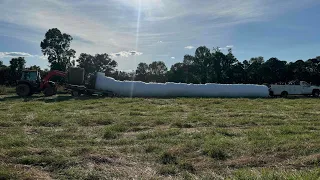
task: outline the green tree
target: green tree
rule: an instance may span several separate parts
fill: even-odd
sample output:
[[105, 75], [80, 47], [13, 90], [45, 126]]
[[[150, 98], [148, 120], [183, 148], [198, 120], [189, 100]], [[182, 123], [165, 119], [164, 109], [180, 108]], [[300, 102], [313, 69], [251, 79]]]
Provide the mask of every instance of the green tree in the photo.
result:
[[48, 56], [48, 60], [50, 64], [51, 69], [54, 70], [66, 71], [66, 69], [72, 65], [71, 59], [75, 57], [76, 51], [70, 48], [70, 45], [73, 39], [69, 34], [63, 33], [58, 29], [56, 28], [52, 28], [54, 29], [50, 29], [46, 32], [44, 40], [42, 41], [40, 45], [43, 55]]
[[187, 79], [186, 65], [183, 63], [177, 63], [173, 65], [172, 64], [170, 71], [168, 71], [168, 81], [173, 82], [186, 83]]
[[136, 80], [146, 82], [148, 82], [150, 73], [149, 65], [145, 63], [139, 63], [136, 71]]
[[211, 54], [210, 49], [205, 46], [201, 46], [196, 49], [194, 59], [195, 72], [194, 73], [198, 76], [200, 80], [203, 84], [208, 82], [208, 77], [210, 72], [209, 70], [210, 66], [210, 62], [212, 58]]
[[32, 66], [31, 66], [27, 69], [34, 70], [41, 71], [41, 70], [40, 66], [34, 65]]
[[10, 81], [13, 82], [19, 79], [20, 79], [21, 75], [22, 75], [22, 71], [25, 67], [25, 65], [26, 61], [25, 61], [24, 57], [20, 57], [16, 58], [12, 58], [10, 61], [10, 76], [11, 74], [10, 79]]
[[[228, 49], [228, 54], [225, 55], [224, 61], [222, 61], [222, 78], [224, 83], [231, 83], [235, 81], [234, 77], [235, 75], [235, 65], [238, 71], [239, 70], [242, 65], [242, 63], [238, 64], [237, 65], [238, 61], [233, 54], [231, 48]], [[236, 72], [238, 73], [240, 72]]]
[[273, 83], [284, 82], [288, 82], [288, 80], [286, 77], [286, 61], [280, 61], [279, 59], [272, 57], [274, 58], [271, 58], [267, 61], [261, 66], [261, 72], [260, 72], [263, 76], [263, 78], [262, 78], [264, 82], [262, 83]]
[[85, 76], [87, 77], [94, 73], [99, 72], [103, 72], [108, 76], [112, 76], [112, 75], [115, 71], [115, 69], [117, 66], [118, 65], [116, 61], [112, 60], [109, 55], [105, 53], [103, 54], [97, 54], [94, 56], [85, 53], [81, 53], [79, 57], [76, 61], [78, 64], [77, 66], [85, 69]]
[[260, 57], [251, 58], [249, 62], [248, 61], [248, 65], [245, 61], [244, 63], [246, 76], [247, 82], [248, 83], [260, 84], [264, 83], [262, 79], [263, 75], [261, 73], [261, 69], [264, 62], [264, 58], [260, 56]]
[[10, 68], [8, 67], [1, 67], [0, 70], [0, 85], [9, 85], [10, 83], [10, 81], [12, 76], [10, 76]]
[[160, 61], [156, 61], [152, 62], [149, 66], [150, 74], [150, 81], [159, 82], [166, 82], [166, 78], [167, 68], [164, 62]]

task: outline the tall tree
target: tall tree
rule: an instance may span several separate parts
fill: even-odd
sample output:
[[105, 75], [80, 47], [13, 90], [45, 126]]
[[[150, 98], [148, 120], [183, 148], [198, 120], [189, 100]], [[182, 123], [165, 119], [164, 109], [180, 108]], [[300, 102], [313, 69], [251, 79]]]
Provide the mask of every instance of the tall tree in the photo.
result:
[[75, 58], [76, 51], [70, 48], [70, 45], [73, 39], [71, 35], [65, 33], [61, 33], [60, 29], [54, 28], [48, 30], [45, 35], [45, 39], [42, 41], [40, 45], [43, 55], [48, 56], [48, 60], [50, 64], [51, 68], [55, 70], [66, 71], [67, 68], [72, 65], [71, 60], [73, 58]]
[[167, 67], [166, 66], [164, 62], [160, 61], [155, 61], [153, 62], [152, 62], [149, 66], [151, 81], [160, 82], [165, 82], [166, 80]]
[[188, 66], [183, 63], [177, 63], [173, 65], [172, 64], [170, 71], [168, 73], [168, 81], [173, 82], [186, 83], [187, 79], [187, 75], [185, 66]]
[[194, 59], [195, 72], [199, 77], [199, 78], [201, 81], [201, 83], [207, 83], [208, 81], [209, 72], [210, 60], [212, 56], [211, 55], [210, 49], [205, 46], [201, 46], [196, 49]]
[[225, 55], [221, 52], [219, 47], [215, 48], [213, 48], [212, 56], [210, 64], [211, 76], [211, 82], [215, 82], [222, 83], [224, 78], [224, 71], [223, 73], [224, 67], [224, 63], [226, 66], [227, 59]]
[[257, 57], [251, 58], [249, 62], [248, 61], [244, 61], [244, 67], [245, 71], [247, 78], [246, 76], [247, 82], [245, 83], [256, 83], [260, 84], [263, 83], [261, 71], [261, 67], [264, 62], [264, 58], [260, 56], [261, 57]]
[[78, 63], [78, 67], [84, 68], [85, 70], [85, 76], [87, 77], [92, 74], [98, 72], [104, 72], [107, 76], [111, 76], [114, 73], [115, 69], [117, 66], [118, 65], [116, 61], [112, 60], [108, 54], [96, 54], [95, 56], [89, 55], [91, 54], [82, 53], [76, 61]]
[[25, 61], [24, 57], [20, 57], [16, 58], [12, 58], [10, 61], [10, 71], [11, 77], [10, 81], [12, 82], [17, 80], [20, 79], [20, 78], [22, 74], [22, 70], [24, 69], [26, 61]]
[[146, 82], [148, 82], [150, 73], [149, 65], [145, 63], [139, 63], [136, 71], [136, 80]]

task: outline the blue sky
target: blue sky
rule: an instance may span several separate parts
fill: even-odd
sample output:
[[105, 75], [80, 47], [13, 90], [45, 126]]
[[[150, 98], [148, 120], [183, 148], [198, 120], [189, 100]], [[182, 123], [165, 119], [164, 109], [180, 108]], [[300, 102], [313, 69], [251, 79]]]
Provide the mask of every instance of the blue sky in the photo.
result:
[[222, 48], [232, 47], [235, 55], [240, 61], [261, 55], [266, 58], [276, 57], [282, 60], [293, 61], [300, 59], [308, 59], [320, 55], [317, 51], [320, 49], [319, 23], [320, 15], [319, 10], [320, 4], [319, 0], [236, 0], [134, 0], [22, 0], [0, 0], [0, 60], [7, 64], [12, 57], [23, 56], [27, 59], [27, 66], [36, 64], [44, 68], [48, 66], [46, 58], [42, 56], [40, 49], [40, 43], [46, 31], [51, 28], [58, 28], [63, 32], [70, 34], [74, 37], [71, 47], [77, 51], [77, 56], [81, 53], [107, 53], [112, 55], [119, 64], [118, 70], [134, 70], [139, 62], [164, 61], [169, 67], [174, 63], [182, 61], [185, 54], [194, 54], [195, 48], [202, 45], [212, 48], [218, 46]]

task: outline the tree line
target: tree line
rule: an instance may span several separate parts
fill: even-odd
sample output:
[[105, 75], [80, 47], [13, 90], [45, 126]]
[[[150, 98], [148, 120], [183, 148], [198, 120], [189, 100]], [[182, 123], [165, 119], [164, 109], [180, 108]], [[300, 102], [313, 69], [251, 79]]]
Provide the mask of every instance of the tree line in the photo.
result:
[[[135, 71], [127, 72], [117, 70], [118, 63], [110, 57], [107, 53], [91, 55], [82, 52], [79, 57], [75, 59], [76, 50], [70, 48], [73, 39], [71, 35], [61, 32], [58, 28], [53, 28], [46, 32], [44, 40], [40, 43], [41, 51], [47, 57], [51, 70], [55, 70], [66, 71], [68, 68], [77, 66], [85, 69], [85, 76], [87, 77], [96, 72], [104, 72], [107, 76], [112, 77], [118, 80], [132, 80], [148, 82], [164, 82], [191, 83], [195, 84], [212, 83], [233, 84], [237, 83], [250, 84], [262, 84], [285, 83], [295, 80], [301, 80], [309, 82], [313, 84], [320, 85], [320, 56], [306, 60], [298, 60], [294, 62], [289, 62], [278, 59], [274, 57], [266, 60], [262, 57], [254, 57], [249, 60], [240, 61], [233, 55], [231, 47], [226, 53], [221, 51], [219, 47], [214, 48], [211, 50], [205, 46], [198, 47], [195, 51], [194, 55], [185, 55], [182, 62], [175, 63], [169, 69], [163, 61], [155, 61], [149, 64], [145, 63], [139, 63]], [[0, 60], [0, 84], [12, 83], [19, 79], [21, 75], [21, 71], [25, 68], [25, 59], [21, 57], [11, 59], [9, 67], [6, 67]], [[42, 75], [45, 75], [48, 70], [42, 70], [37, 66], [31, 66], [30, 69], [35, 69], [40, 70]]]

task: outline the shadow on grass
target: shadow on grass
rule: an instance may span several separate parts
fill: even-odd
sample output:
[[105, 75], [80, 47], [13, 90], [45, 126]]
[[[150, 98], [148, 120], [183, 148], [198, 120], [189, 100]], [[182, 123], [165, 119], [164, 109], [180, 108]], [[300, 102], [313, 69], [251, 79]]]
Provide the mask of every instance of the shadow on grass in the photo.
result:
[[106, 97], [100, 96], [88, 96], [74, 97], [70, 95], [58, 95], [50, 97], [47, 97], [39, 95], [38, 96], [36, 95], [29, 97], [27, 97], [25, 98], [14, 95], [11, 96], [1, 97], [0, 98], [0, 102], [13, 101], [17, 100], [21, 100], [24, 102], [37, 101], [41, 101], [47, 103], [53, 103], [58, 102], [69, 101], [73, 99], [76, 100], [82, 100], [99, 99], [104, 98]]
[[[15, 95], [0, 97], [0, 102], [4, 101], [8, 101], [23, 100], [23, 102], [36, 101], [42, 101], [46, 103], [50, 103], [68, 101], [73, 100], [71, 99], [78, 100], [87, 100], [98, 99], [109, 98], [106, 96], [100, 96], [96, 95], [90, 96], [86, 96], [74, 97], [70, 95], [61, 94], [54, 96], [50, 97], [46, 97], [41, 95], [36, 95], [29, 97], [23, 98]], [[194, 98], [201, 99], [216, 99], [214, 98], [223, 99], [249, 99], [253, 100], [258, 99], [286, 99], [290, 100], [303, 99], [318, 99], [314, 97], [300, 96], [290, 96], [286, 98], [276, 97], [264, 97], [266, 98], [258, 97], [133, 97], [138, 99], [142, 98], [147, 99], [182, 99], [180, 98], [190, 99]], [[128, 97], [113, 97], [116, 98], [130, 98]]]

